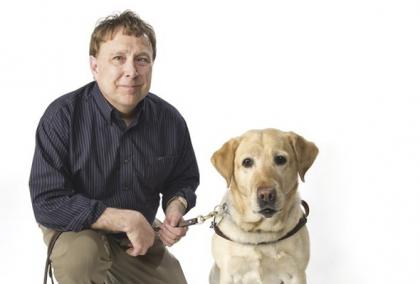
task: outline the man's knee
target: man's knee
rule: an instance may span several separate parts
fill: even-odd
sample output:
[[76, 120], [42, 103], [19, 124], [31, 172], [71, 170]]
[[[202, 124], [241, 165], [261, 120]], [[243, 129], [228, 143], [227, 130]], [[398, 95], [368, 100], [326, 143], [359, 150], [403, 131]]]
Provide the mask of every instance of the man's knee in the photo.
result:
[[87, 230], [76, 233], [72, 232], [63, 233], [57, 242], [52, 254], [52, 265], [54, 269], [55, 275], [58, 281], [62, 278], [66, 279], [70, 278], [75, 279], [79, 279], [79, 283], [85, 283], [88, 279], [97, 280], [93, 282], [102, 281], [105, 277], [106, 271], [110, 269], [111, 265], [109, 246], [105, 236], [102, 234], [92, 230]]

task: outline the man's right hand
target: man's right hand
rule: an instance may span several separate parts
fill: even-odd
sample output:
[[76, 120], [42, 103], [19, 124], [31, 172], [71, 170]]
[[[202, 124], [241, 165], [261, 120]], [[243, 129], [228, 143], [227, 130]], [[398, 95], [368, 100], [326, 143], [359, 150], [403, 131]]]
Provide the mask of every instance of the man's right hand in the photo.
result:
[[127, 214], [127, 230], [125, 231], [129, 240], [130, 240], [132, 247], [125, 252], [132, 256], [145, 255], [148, 249], [153, 245], [155, 238], [155, 232], [151, 226], [142, 214], [136, 211], [130, 211], [138, 214]]
[[153, 244], [155, 239], [155, 234], [153, 229], [144, 216], [139, 212], [133, 210], [129, 210], [112, 208], [107, 208], [98, 219], [91, 227], [94, 229], [106, 230], [116, 232], [125, 232], [132, 246], [126, 252], [132, 256], [144, 255]]

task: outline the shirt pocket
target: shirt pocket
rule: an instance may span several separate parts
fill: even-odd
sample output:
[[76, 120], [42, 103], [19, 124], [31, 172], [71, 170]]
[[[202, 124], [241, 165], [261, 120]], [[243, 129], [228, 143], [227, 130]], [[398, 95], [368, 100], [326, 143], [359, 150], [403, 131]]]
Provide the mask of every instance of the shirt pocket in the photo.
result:
[[146, 187], [152, 190], [156, 193], [160, 192], [162, 188], [168, 180], [177, 160], [178, 156], [158, 156], [154, 157], [151, 157], [146, 164], [144, 180]]

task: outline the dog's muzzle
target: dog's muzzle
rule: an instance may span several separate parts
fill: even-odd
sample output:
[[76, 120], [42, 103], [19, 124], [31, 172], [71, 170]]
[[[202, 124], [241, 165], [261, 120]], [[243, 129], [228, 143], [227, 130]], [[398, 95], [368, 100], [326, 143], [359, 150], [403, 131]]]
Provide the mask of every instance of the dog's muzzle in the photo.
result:
[[258, 187], [257, 190], [257, 198], [258, 206], [262, 209], [258, 212], [261, 214], [266, 218], [269, 218], [273, 216], [277, 211], [275, 208], [276, 198], [277, 198], [275, 189], [271, 187]]

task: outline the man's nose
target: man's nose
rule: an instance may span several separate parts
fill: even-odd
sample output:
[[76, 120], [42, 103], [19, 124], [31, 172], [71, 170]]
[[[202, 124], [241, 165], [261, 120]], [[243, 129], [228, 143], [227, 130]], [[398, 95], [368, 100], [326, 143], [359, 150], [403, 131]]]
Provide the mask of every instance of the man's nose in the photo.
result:
[[127, 77], [134, 77], [138, 76], [137, 67], [134, 61], [130, 60], [127, 60], [124, 67], [125, 75]]
[[274, 188], [272, 187], [258, 187], [257, 190], [257, 199], [258, 203], [261, 208], [268, 206], [274, 206], [276, 199], [276, 192]]

